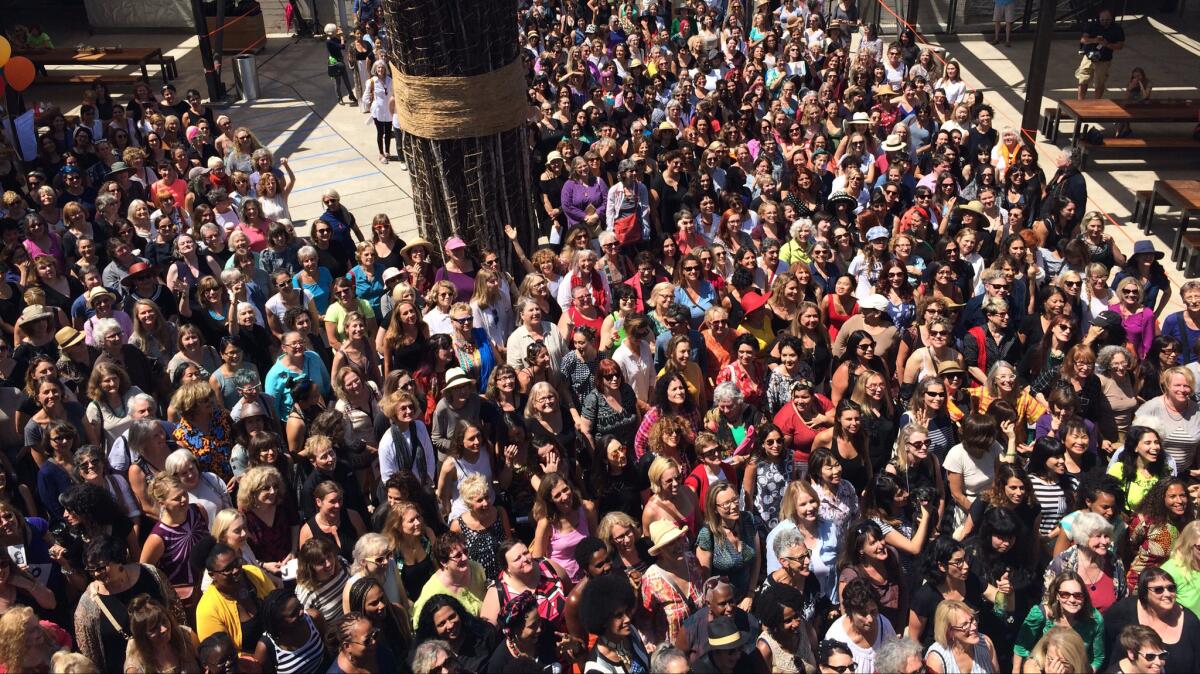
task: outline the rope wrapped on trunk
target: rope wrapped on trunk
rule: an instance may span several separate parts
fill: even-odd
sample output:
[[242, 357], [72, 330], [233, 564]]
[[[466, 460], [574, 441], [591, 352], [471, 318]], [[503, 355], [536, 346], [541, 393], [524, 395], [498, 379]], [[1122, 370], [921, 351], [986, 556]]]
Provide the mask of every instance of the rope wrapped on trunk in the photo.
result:
[[399, 126], [407, 133], [433, 140], [477, 138], [506, 132], [525, 124], [529, 113], [524, 66], [519, 58], [507, 65], [483, 74], [468, 76], [424, 76], [406, 75], [393, 65], [392, 71]]

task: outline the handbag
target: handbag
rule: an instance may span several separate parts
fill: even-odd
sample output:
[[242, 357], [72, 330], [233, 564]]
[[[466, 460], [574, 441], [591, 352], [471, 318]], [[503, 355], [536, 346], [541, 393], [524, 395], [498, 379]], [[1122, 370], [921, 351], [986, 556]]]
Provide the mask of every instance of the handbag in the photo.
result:
[[613, 224], [613, 232], [620, 246], [628, 246], [640, 242], [644, 236], [640, 219], [640, 204], [637, 191], [635, 186], [635, 207], [633, 213], [615, 220]]

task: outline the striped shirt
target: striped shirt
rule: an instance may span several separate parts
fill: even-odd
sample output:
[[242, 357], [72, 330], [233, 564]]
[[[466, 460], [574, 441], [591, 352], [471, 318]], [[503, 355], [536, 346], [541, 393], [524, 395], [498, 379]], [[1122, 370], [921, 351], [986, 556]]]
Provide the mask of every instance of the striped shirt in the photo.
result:
[[320, 671], [320, 667], [324, 659], [324, 652], [322, 639], [319, 631], [308, 614], [302, 613], [303, 618], [308, 626], [309, 634], [305, 642], [298, 648], [294, 650], [288, 650], [277, 644], [268, 632], [264, 632], [262, 639], [273, 652], [275, 660], [275, 671], [279, 674], [306, 674]]
[[315, 588], [300, 585], [296, 585], [296, 595], [305, 609], [312, 608], [316, 609], [327, 623], [334, 621], [343, 615], [342, 598], [343, 589], [348, 580], [348, 574], [344, 564], [339, 563], [339, 570], [330, 580]]
[[1039, 530], [1040, 535], [1047, 536], [1058, 524], [1067, 511], [1068, 506], [1065, 492], [1060, 484], [1048, 482], [1035, 475], [1030, 475], [1030, 480], [1035, 497], [1041, 507], [1041, 520]]

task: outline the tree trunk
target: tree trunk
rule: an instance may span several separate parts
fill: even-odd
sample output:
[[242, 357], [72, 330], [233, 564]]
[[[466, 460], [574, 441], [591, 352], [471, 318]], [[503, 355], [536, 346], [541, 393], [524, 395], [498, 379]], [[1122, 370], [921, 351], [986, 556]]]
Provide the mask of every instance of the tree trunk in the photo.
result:
[[[410, 171], [417, 222], [424, 237], [440, 243], [450, 236], [460, 236], [477, 255], [485, 247], [498, 251], [505, 262], [512, 262], [503, 225], [511, 222], [521, 233], [522, 242], [529, 251], [533, 218], [527, 125], [523, 124], [505, 132], [473, 138], [435, 139], [420, 137], [405, 130], [398, 144]], [[384, 14], [388, 32], [391, 63], [401, 74], [422, 77], [459, 77], [483, 75], [499, 69], [519, 58], [516, 0], [384, 0]]]

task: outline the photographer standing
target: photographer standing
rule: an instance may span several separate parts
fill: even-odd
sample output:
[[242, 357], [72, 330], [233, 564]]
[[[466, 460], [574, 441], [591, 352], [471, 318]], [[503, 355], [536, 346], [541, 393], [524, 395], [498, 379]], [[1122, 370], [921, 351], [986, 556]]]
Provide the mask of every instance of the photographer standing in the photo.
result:
[[1097, 99], [1103, 97], [1106, 83], [1114, 56], [1114, 52], [1124, 47], [1125, 35], [1123, 29], [1114, 22], [1114, 16], [1111, 10], [1104, 9], [1099, 12], [1097, 19], [1088, 22], [1080, 39], [1081, 62], [1075, 73], [1078, 84], [1078, 99], [1083, 100], [1090, 83], [1094, 82]]

